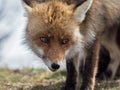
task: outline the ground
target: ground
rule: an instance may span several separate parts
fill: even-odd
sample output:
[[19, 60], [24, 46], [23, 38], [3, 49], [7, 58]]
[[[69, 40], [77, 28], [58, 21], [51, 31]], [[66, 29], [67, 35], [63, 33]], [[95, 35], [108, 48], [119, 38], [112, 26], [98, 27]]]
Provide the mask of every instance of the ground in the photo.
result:
[[[60, 71], [53, 73], [49, 71], [47, 71], [43, 69], [31, 69], [25, 68], [27, 69], [17, 70], [1, 69], [0, 70], [0, 90], [60, 90], [61, 87], [64, 86], [65, 79], [66, 73], [65, 71]], [[96, 89], [94, 90], [120, 90], [120, 79], [115, 79], [117, 80], [107, 81], [102, 81], [96, 84]]]

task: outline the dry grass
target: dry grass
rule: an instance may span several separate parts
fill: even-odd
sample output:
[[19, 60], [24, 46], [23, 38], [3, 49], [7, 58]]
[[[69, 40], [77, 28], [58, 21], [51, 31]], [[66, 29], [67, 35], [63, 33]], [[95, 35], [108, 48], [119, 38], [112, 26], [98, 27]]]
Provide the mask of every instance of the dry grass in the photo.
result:
[[[46, 71], [43, 69], [30, 69], [16, 70], [12, 71], [14, 70], [4, 69], [0, 69], [0, 90], [60, 90], [60, 89], [64, 84], [66, 73], [65, 71], [61, 71], [53, 73], [51, 72]], [[97, 83], [96, 88], [96, 90], [120, 90], [120, 79], [116, 79], [118, 80], [110, 81], [103, 81], [99, 83]]]

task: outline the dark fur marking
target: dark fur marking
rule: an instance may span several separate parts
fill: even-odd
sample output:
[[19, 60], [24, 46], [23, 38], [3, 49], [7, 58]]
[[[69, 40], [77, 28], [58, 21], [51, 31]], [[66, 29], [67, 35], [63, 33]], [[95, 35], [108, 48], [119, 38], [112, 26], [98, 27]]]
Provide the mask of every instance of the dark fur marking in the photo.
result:
[[23, 0], [27, 5], [31, 5], [31, 0]]
[[69, 60], [67, 60], [67, 77], [65, 87], [64, 87], [60, 90], [75, 90], [75, 88], [77, 81], [76, 83], [77, 79], [77, 73], [75, 69], [74, 62], [73, 64], [73, 59]]
[[43, 2], [50, 1], [48, 0], [23, 0], [26, 4], [32, 7], [33, 2], [42, 3]]
[[99, 55], [99, 59], [98, 70], [97, 76], [96, 76], [98, 80], [102, 80], [106, 78], [105, 73], [110, 62], [110, 55], [107, 49], [103, 46], [101, 46]]
[[104, 74], [109, 78], [111, 78], [112, 74], [112, 71], [110, 70], [106, 70], [108, 71]]
[[77, 5], [80, 5], [84, 2], [88, 0], [64, 0], [69, 4], [73, 4], [73, 3]]

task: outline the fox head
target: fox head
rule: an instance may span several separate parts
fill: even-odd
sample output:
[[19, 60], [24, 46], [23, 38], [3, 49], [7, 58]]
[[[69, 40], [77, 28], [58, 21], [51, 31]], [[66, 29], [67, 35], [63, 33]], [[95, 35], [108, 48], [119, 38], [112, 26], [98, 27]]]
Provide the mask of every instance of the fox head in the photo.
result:
[[75, 56], [79, 52], [82, 47], [82, 41], [83, 37], [81, 33], [80, 32], [80, 23], [82, 23], [85, 18], [86, 14], [86, 13], [89, 9], [92, 3], [92, 0], [23, 0], [23, 4], [28, 14], [28, 22], [26, 30], [26, 40], [28, 44], [33, 51], [37, 56], [41, 57], [50, 70], [54, 71], [58, 69], [60, 66], [60, 62], [67, 58], [70, 58]]

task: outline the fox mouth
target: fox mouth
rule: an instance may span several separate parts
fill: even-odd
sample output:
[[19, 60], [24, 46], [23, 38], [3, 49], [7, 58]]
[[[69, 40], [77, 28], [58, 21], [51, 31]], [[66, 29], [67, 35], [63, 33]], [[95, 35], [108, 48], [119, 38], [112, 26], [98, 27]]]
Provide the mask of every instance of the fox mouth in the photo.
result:
[[50, 71], [54, 72], [58, 70], [59, 69], [53, 69], [48, 67]]

